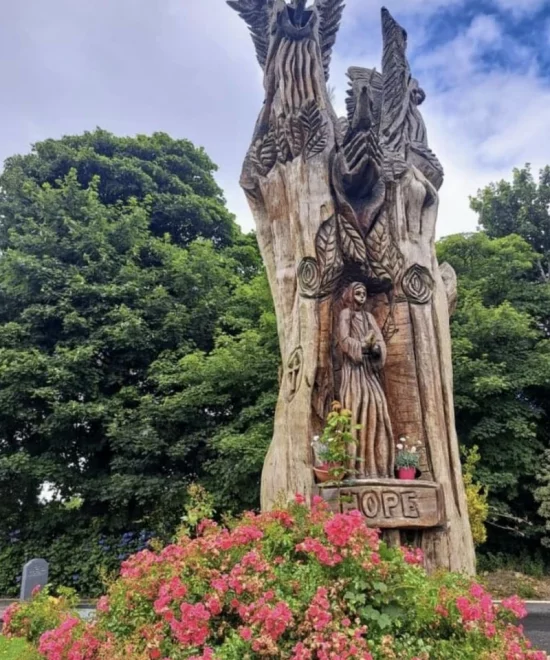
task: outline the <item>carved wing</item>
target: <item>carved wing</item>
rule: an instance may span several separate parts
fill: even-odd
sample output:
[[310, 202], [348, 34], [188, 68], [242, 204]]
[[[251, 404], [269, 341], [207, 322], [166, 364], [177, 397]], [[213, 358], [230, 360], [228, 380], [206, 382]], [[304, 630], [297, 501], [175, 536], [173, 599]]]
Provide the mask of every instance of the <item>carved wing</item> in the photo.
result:
[[325, 78], [328, 80], [330, 73], [330, 64], [332, 52], [340, 25], [341, 20], [344, 7], [344, 0], [317, 0], [316, 7], [319, 18], [319, 27], [320, 43], [322, 58], [325, 74]]
[[249, 28], [256, 51], [257, 57], [261, 67], [265, 68], [268, 54], [270, 39], [270, 23], [275, 0], [227, 0], [227, 4], [233, 9], [238, 12]]
[[410, 67], [406, 57], [407, 39], [407, 33], [393, 18], [385, 7], [382, 11], [383, 57], [382, 63], [383, 71], [383, 97], [381, 138], [384, 145], [397, 152], [403, 152], [406, 140], [404, 132], [404, 126], [409, 104], [409, 84], [411, 77]]

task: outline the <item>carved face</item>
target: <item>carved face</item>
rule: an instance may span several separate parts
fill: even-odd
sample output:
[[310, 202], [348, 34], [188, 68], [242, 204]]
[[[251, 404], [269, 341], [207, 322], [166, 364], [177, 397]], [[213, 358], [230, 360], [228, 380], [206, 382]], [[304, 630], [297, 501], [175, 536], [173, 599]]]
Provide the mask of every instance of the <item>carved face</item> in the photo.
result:
[[367, 299], [367, 290], [364, 284], [358, 284], [354, 286], [353, 291], [354, 302], [358, 308], [362, 308], [365, 304]]

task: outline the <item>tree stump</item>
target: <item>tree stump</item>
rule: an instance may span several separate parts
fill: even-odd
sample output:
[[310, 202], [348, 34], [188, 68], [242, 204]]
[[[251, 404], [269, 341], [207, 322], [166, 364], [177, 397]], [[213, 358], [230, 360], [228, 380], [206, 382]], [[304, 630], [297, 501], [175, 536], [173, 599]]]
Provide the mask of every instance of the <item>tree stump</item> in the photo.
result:
[[[448, 264], [440, 270], [434, 248], [439, 189], [443, 181], [443, 169], [428, 145], [426, 129], [419, 108], [426, 95], [412, 76], [406, 56], [407, 34], [384, 8], [382, 12], [383, 54], [381, 71], [353, 66], [349, 71], [348, 117], [337, 119], [326, 88], [332, 51], [343, 10], [343, 0], [318, 0], [309, 8], [304, 0], [228, 0], [248, 24], [264, 74], [265, 99], [244, 164], [241, 182], [255, 218], [259, 242], [276, 308], [283, 371], [273, 438], [262, 474], [262, 507], [266, 509], [299, 493], [307, 497], [319, 491], [335, 509], [346, 507], [330, 487], [318, 488], [313, 480], [311, 440], [321, 430], [332, 400], [345, 398], [358, 425], [356, 449], [349, 459], [358, 477], [342, 484], [368, 519], [384, 530], [393, 544], [412, 529], [417, 544], [424, 550], [428, 568], [442, 567], [473, 574], [475, 561], [455, 427], [449, 313], [456, 303], [456, 277]], [[423, 444], [420, 483], [400, 484], [390, 472], [398, 436], [416, 437]]]

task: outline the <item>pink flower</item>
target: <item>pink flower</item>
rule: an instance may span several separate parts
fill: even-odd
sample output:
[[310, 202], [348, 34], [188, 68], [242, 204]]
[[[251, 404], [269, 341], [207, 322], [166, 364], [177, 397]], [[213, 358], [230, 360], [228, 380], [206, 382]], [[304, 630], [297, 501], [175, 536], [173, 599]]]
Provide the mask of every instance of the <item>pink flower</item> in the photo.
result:
[[327, 566], [334, 566], [338, 564], [342, 561], [342, 556], [333, 550], [323, 545], [318, 539], [307, 538], [301, 543], [296, 546], [296, 551], [301, 552], [310, 553], [316, 556], [319, 562]]
[[524, 603], [517, 595], [508, 598], [503, 600], [501, 604], [503, 608], [513, 613], [517, 618], [521, 619], [525, 617], [528, 613]]
[[328, 593], [327, 588], [319, 587], [306, 613], [306, 618], [313, 626], [315, 630], [320, 631], [326, 628], [331, 623], [333, 618], [330, 612], [330, 603], [328, 599]]
[[324, 528], [325, 533], [329, 541], [334, 545], [338, 547], [343, 547], [347, 545], [354, 534], [362, 528], [365, 524], [361, 513], [356, 510], [348, 514], [337, 514], [325, 523]]
[[243, 640], [248, 641], [250, 641], [252, 637], [252, 632], [250, 628], [248, 627], [241, 627], [239, 630], [239, 634]]
[[422, 565], [424, 561], [424, 555], [423, 551], [419, 548], [402, 548], [402, 550], [405, 562], [411, 565]]
[[483, 587], [479, 584], [478, 583], [474, 583], [470, 588], [470, 594], [476, 598], [480, 598], [484, 595], [485, 591]]

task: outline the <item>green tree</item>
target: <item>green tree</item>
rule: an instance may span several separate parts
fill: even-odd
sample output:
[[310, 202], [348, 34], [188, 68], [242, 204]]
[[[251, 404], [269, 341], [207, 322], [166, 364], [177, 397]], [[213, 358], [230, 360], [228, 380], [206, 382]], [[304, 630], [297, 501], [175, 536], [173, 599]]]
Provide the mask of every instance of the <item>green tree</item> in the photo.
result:
[[540, 405], [541, 391], [550, 392], [550, 347], [537, 315], [550, 300], [547, 288], [533, 277], [539, 256], [524, 239], [514, 234], [492, 239], [483, 232], [445, 238], [438, 245], [439, 258], [450, 263], [457, 271], [459, 286], [458, 308], [452, 320], [453, 352], [458, 433], [466, 447], [478, 446], [481, 458], [477, 471], [478, 478], [489, 490], [489, 549], [516, 551], [528, 542], [535, 548], [541, 539], [543, 522], [537, 513], [535, 493], [542, 454], [547, 445], [545, 409]]
[[[529, 282], [537, 285], [524, 288], [522, 299], [522, 308], [532, 316], [538, 329], [550, 341], [550, 167], [547, 166], [539, 171], [538, 181], [534, 176], [528, 164], [523, 168], [514, 170], [511, 182], [503, 181], [489, 185], [478, 193], [471, 201], [472, 208], [478, 213], [481, 227], [492, 237], [500, 237], [514, 233], [523, 237], [537, 254], [532, 271], [528, 275]], [[531, 392], [532, 403], [540, 413], [539, 422], [537, 426], [537, 436], [546, 448], [550, 448], [550, 383], [548, 378], [545, 382]], [[540, 455], [539, 477], [543, 485], [537, 493], [537, 497], [541, 504], [540, 514], [546, 519], [548, 532], [550, 529], [550, 492], [546, 484], [550, 483], [550, 460], [544, 461]]]
[[138, 541], [138, 533], [172, 534], [180, 520], [189, 480], [207, 481], [218, 501], [236, 510], [257, 504], [261, 463], [269, 442], [277, 374], [276, 328], [268, 290], [254, 236], [243, 236], [228, 211], [212, 175], [215, 168], [204, 152], [183, 139], [176, 141], [163, 134], [120, 139], [100, 130], [90, 134], [37, 144], [30, 155], [10, 158], [0, 179], [0, 533], [0, 592], [12, 588], [24, 556], [38, 553], [53, 561], [53, 579], [66, 582], [71, 574], [82, 591], [94, 591], [98, 578], [87, 560], [100, 564], [105, 547], [113, 554]]
[[511, 182], [504, 180], [489, 185], [478, 192], [477, 196], [471, 199], [471, 208], [478, 213], [480, 225], [490, 237], [498, 238], [516, 234], [524, 238], [538, 255], [535, 260], [536, 268], [536, 276], [543, 282], [550, 282], [550, 165], [539, 171], [538, 183], [532, 173], [531, 168], [528, 164], [523, 168], [514, 170]]

